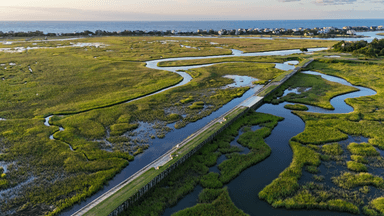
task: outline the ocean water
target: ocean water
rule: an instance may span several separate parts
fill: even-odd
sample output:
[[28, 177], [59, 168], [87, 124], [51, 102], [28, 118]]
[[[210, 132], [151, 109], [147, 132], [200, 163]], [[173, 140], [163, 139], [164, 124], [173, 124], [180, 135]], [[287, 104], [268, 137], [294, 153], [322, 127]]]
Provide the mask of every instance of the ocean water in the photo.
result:
[[39, 30], [45, 33], [62, 33], [81, 32], [85, 30], [94, 31], [99, 30], [112, 31], [135, 30], [151, 31], [154, 30], [162, 31], [171, 30], [186, 32], [196, 31], [198, 29], [211, 29], [218, 30], [222, 29], [253, 28], [285, 28], [289, 29], [303, 27], [307, 28], [322, 27], [326, 27], [331, 26], [340, 28], [344, 26], [375, 26], [384, 25], [384, 19], [346, 19], [342, 20], [259, 20], [251, 21], [247, 20], [243, 21], [129, 21], [123, 22], [75, 21], [0, 21], [0, 31], [6, 32], [9, 31], [22, 31], [26, 32]]

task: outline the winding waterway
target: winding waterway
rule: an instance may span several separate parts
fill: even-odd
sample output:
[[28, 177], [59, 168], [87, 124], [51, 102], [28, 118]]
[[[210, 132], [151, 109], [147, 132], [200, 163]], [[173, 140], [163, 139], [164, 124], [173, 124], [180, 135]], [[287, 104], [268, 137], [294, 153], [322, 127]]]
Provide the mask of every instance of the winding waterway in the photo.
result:
[[[258, 193], [263, 187], [271, 182], [288, 166], [292, 160], [292, 151], [288, 144], [289, 139], [304, 130], [305, 124], [300, 118], [290, 113], [290, 111], [283, 108], [285, 103], [277, 105], [265, 104], [256, 111], [263, 112], [283, 117], [286, 119], [279, 123], [277, 127], [273, 130], [272, 135], [265, 139], [267, 143], [272, 149], [272, 154], [264, 161], [246, 170], [239, 176], [228, 184], [229, 191], [232, 199], [237, 207], [252, 215], [260, 214], [260, 212], [267, 214], [274, 214], [289, 215], [289, 211], [281, 209], [275, 210], [267, 203], [258, 199]], [[118, 174], [101, 190], [81, 203], [62, 213], [61, 215], [70, 215], [127, 178], [162, 154], [167, 151], [200, 128], [204, 126], [213, 119], [218, 117], [249, 97], [253, 95], [261, 86], [254, 86], [241, 97], [233, 100], [228, 103], [208, 116], [196, 122], [190, 123], [184, 128], [172, 131], [167, 134], [164, 139], [157, 139], [152, 140], [151, 147], [142, 154], [136, 156], [134, 161], [132, 162]], [[301, 53], [299, 49], [291, 50], [251, 53], [243, 53], [242, 51], [232, 50], [232, 55], [211, 56], [203, 57], [187, 57], [155, 60], [146, 62], [147, 67], [152, 69], [165, 70], [177, 73], [183, 77], [183, 81], [176, 85], [162, 90], [144, 97], [146, 97], [183, 85], [191, 81], [192, 77], [188, 74], [178, 70], [186, 70], [214, 65], [210, 64], [193, 66], [171, 67], [159, 67], [158, 62], [169, 61], [217, 58], [239, 56], [250, 56], [285, 55]], [[286, 62], [282, 64], [276, 64], [276, 68], [284, 70], [290, 70], [295, 67]], [[294, 211], [293, 215], [303, 214], [308, 215], [309, 211]], [[307, 50], [310, 52], [324, 50], [327, 48], [315, 48]], [[189, 199], [194, 199], [192, 195], [186, 197], [179, 203], [183, 203], [184, 199], [190, 204]], [[336, 108], [334, 112], [339, 110], [339, 104], [332, 104]], [[193, 194], [197, 194], [202, 189], [197, 188]], [[173, 213], [174, 211], [167, 209], [166, 212]], [[46, 125], [48, 126], [49, 118], [47, 118]], [[194, 200], [191, 206], [197, 203]], [[328, 216], [334, 213], [327, 212]], [[183, 205], [182, 209], [189, 206]], [[338, 97], [346, 96], [350, 94], [346, 94]], [[310, 210], [310, 213], [318, 214]], [[343, 215], [338, 212], [337, 215]], [[350, 107], [350, 111], [354, 110]]]
[[[151, 146], [142, 154], [135, 156], [135, 160], [132, 162], [111, 180], [108, 183], [103, 189], [79, 204], [74, 205], [71, 209], [65, 211], [61, 214], [66, 216], [72, 214], [113, 187], [120, 183], [133, 174], [167, 151], [199, 129], [203, 127], [212, 120], [218, 117], [253, 95], [253, 94], [263, 86], [258, 85], [254, 86], [240, 97], [234, 99], [217, 110], [210, 115], [195, 122], [189, 123], [186, 127], [169, 132], [163, 139], [158, 139], [158, 138], [151, 140]], [[146, 62], [146, 66], [149, 68], [161, 70], [165, 70], [177, 73], [185, 79], [178, 84], [143, 97], [134, 100], [136, 100], [156, 94], [178, 86], [184, 85], [192, 80], [192, 78], [188, 73], [177, 71], [180, 70], [186, 70], [214, 65], [215, 64], [209, 64], [192, 66], [172, 67], [159, 67], [157, 63], [164, 61], [188, 60], [195, 59], [204, 59], [228, 57], [239, 56], [266, 56], [271, 55], [275, 56], [288, 55], [302, 52], [298, 49], [288, 50], [253, 53], [244, 53], [238, 50], [232, 50], [232, 55], [209, 56], [205, 57], [187, 57], [155, 60]], [[275, 63], [277, 68], [283, 70], [291, 70], [295, 68], [294, 64], [299, 63], [296, 61], [289, 61], [284, 63]], [[324, 50], [328, 48], [314, 48], [312, 49], [307, 49], [311, 52]], [[45, 125], [49, 126], [49, 120], [51, 116], [46, 117]], [[173, 124], [167, 126], [173, 128]]]
[[[291, 211], [284, 209], [275, 209], [266, 202], [259, 199], [258, 194], [264, 187], [272, 182], [284, 169], [288, 167], [292, 160], [293, 153], [289, 145], [289, 139], [304, 131], [305, 123], [299, 118], [283, 106], [289, 103], [285, 102], [277, 105], [269, 104], [265, 104], [258, 108], [257, 112], [266, 113], [286, 118], [283, 121], [279, 122], [272, 132], [273, 133], [264, 140], [272, 148], [272, 154], [265, 160], [249, 168], [243, 172], [236, 178], [226, 185], [228, 188], [230, 196], [235, 205], [246, 213], [252, 215], [258, 215], [261, 213], [264, 215], [306, 215], [351, 215], [346, 213], [313, 210], [309, 211], [303, 210], [297, 210]], [[376, 92], [368, 88], [353, 85], [341, 78], [322, 74], [317, 72], [309, 71], [305, 71], [306, 74], [318, 75], [327, 80], [354, 87], [359, 89], [359, 91], [338, 96], [332, 99], [331, 103], [335, 110], [328, 110], [313, 106], [309, 106], [309, 112], [322, 113], [348, 113], [353, 111], [352, 107], [345, 103], [345, 98], [353, 98], [363, 96], [375, 95]], [[192, 195], [182, 199], [179, 204], [171, 208], [166, 209], [164, 216], [170, 215], [187, 207], [191, 207], [197, 204], [197, 197]], [[216, 166], [210, 168], [210, 171], [218, 172], [217, 165], [226, 159], [224, 155], [218, 159]], [[195, 190], [193, 193], [198, 195], [202, 189], [198, 188], [200, 191]], [[354, 138], [350, 138], [346, 141], [357, 142]], [[367, 139], [362, 140], [367, 142]], [[251, 128], [254, 130], [257, 128]]]

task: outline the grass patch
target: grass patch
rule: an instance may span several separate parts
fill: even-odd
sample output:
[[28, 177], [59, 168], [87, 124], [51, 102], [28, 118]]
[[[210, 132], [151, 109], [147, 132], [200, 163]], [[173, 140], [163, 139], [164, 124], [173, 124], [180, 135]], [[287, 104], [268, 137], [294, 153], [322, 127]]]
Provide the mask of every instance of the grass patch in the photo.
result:
[[316, 166], [320, 165], [320, 155], [311, 149], [291, 140], [290, 145], [293, 151], [293, 160], [288, 168], [281, 173], [278, 178], [268, 185], [261, 191], [259, 193], [259, 198], [264, 200], [273, 205], [278, 205], [274, 202], [277, 202], [291, 195], [296, 192], [299, 188], [298, 180], [302, 174], [302, 170], [305, 165], [309, 165]]
[[190, 107], [189, 105], [189, 109], [193, 109], [191, 110], [196, 109], [200, 109], [204, 108], [204, 102], [200, 101], [198, 102], [194, 102]]
[[364, 156], [355, 155], [351, 155], [351, 159], [356, 162], [366, 164], [368, 163], [368, 160], [363, 157]]
[[384, 199], [383, 197], [379, 197], [381, 198], [378, 198], [374, 200], [373, 199], [371, 203], [373, 207], [373, 208], [380, 212], [382, 214], [384, 214]]
[[359, 189], [359, 193], [360, 192], [364, 194], [368, 194], [370, 191], [370, 190], [369, 186], [363, 186], [363, 187]]
[[[299, 73], [292, 77], [279, 87], [275, 92], [275, 93], [265, 98], [265, 102], [270, 102], [276, 104], [286, 101], [317, 106], [327, 109], [334, 109], [330, 103], [330, 99], [338, 95], [343, 94], [350, 92], [357, 91], [357, 89], [352, 87], [343, 85], [338, 83], [331, 82], [321, 78], [320, 76]], [[283, 96], [285, 89], [294, 89], [298, 87], [300, 94], [290, 93], [285, 96]]]
[[174, 67], [198, 65], [211, 64], [217, 63], [238, 62], [251, 62], [272, 63], [282, 63], [288, 60], [287, 58], [276, 56], [277, 57], [271, 56], [258, 56], [238, 57], [231, 57], [218, 58], [206, 59], [182, 60], [174, 61], [168, 61], [160, 62], [159, 61], [158, 66], [163, 67]]
[[313, 175], [313, 179], [316, 181], [320, 182], [324, 181], [325, 177], [324, 179], [324, 176], [320, 175], [321, 176], [315, 175]]
[[331, 143], [333, 144], [328, 144], [324, 145], [321, 149], [322, 152], [326, 154], [335, 156], [342, 155], [344, 151], [343, 150], [340, 144], [336, 143]]
[[377, 156], [381, 154], [370, 144], [366, 143], [352, 143], [348, 145], [348, 149], [351, 153], [355, 155], [366, 156]]
[[308, 110], [308, 107], [304, 105], [300, 104], [286, 104], [284, 107], [284, 108], [292, 110], [297, 110], [304, 111]]
[[211, 172], [201, 178], [200, 183], [204, 188], [222, 188], [223, 184], [219, 180], [219, 174], [217, 173], [213, 173]]
[[317, 197], [313, 195], [310, 191], [306, 190], [300, 190], [296, 195], [291, 198], [286, 199], [282, 201], [283, 200], [276, 201], [273, 205], [275, 208], [280, 207], [284, 207], [288, 209], [317, 209], [337, 211], [354, 213], [355, 214], [359, 214], [360, 212], [357, 206], [353, 204], [340, 199], [330, 200], [326, 202], [319, 201]]
[[384, 181], [382, 177], [371, 175], [373, 174], [366, 173], [352, 174], [354, 173], [345, 172], [345, 173], [337, 177], [332, 177], [332, 181], [338, 186], [346, 189], [350, 189], [359, 186], [367, 186], [371, 185], [376, 187], [379, 188], [384, 188]]
[[217, 189], [213, 189], [205, 188], [199, 195], [199, 203], [210, 203], [217, 199], [218, 196], [222, 194], [225, 189], [226, 191], [226, 188]]
[[318, 166], [306, 166], [305, 170], [309, 172], [310, 173], [311, 173], [315, 174], [319, 172], [318, 168], [316, 167]]
[[347, 168], [350, 170], [357, 172], [367, 172], [367, 167], [363, 164], [353, 161], [348, 161], [347, 164]]
[[222, 193], [218, 196], [216, 200], [209, 204], [207, 203], [197, 204], [197, 205], [193, 207], [187, 208], [176, 213], [172, 214], [174, 216], [189, 215], [204, 215], [223, 216], [242, 215], [246, 216], [248, 214], [246, 214], [241, 210], [236, 207], [231, 200], [228, 192], [225, 188]]

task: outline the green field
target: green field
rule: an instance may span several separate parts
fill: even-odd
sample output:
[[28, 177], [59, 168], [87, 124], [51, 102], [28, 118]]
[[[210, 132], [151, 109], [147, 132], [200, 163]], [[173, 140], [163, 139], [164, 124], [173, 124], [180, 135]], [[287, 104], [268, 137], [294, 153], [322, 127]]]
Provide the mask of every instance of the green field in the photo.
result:
[[[123, 103], [179, 83], [182, 79], [179, 75], [170, 72], [149, 69], [145, 67], [145, 61], [164, 58], [194, 56], [228, 55], [232, 53], [231, 48], [239, 49], [246, 52], [299, 48], [303, 45], [293, 41], [277, 40], [273, 43], [263, 40], [186, 38], [146, 37], [96, 37], [70, 41], [16, 42], [10, 45], [0, 44], [1, 48], [11, 48], [10, 52], [0, 52], [0, 79], [0, 117], [7, 121], [0, 121], [0, 160], [8, 165], [6, 174], [0, 177], [0, 189], [7, 189], [21, 185], [25, 185], [15, 195], [0, 204], [1, 212], [13, 210], [21, 214], [43, 214], [54, 215], [97, 192], [113, 177], [131, 162], [135, 156], [145, 151], [151, 138], [163, 138], [171, 129], [165, 125], [175, 122], [178, 129], [209, 115], [233, 99], [243, 95], [250, 87], [222, 89], [222, 87], [232, 83], [231, 79], [223, 78], [222, 75], [246, 75], [262, 80], [270, 80], [284, 72], [276, 69], [273, 64], [262, 63], [276, 58], [255, 57], [248, 58], [246, 63], [230, 63], [186, 71], [194, 78], [190, 83], [156, 95], [128, 103]], [[144, 139], [132, 139], [135, 130], [141, 122], [151, 123], [151, 129]], [[305, 46], [312, 47], [330, 46], [330, 42], [314, 41], [305, 41]], [[12, 53], [16, 47], [35, 47], [27, 52]], [[44, 126], [44, 117], [53, 115], [50, 121], [51, 127]], [[211, 42], [216, 42], [223, 45], [225, 49], [218, 49]], [[92, 43], [82, 47], [74, 47], [78, 43]], [[196, 48], [187, 48], [179, 45], [191, 46]], [[63, 127], [65, 131], [60, 131], [58, 127]], [[55, 140], [48, 139], [53, 134]], [[74, 151], [70, 150], [69, 145], [73, 147]]]
[[219, 58], [205, 59], [187, 60], [169, 61], [159, 62], [157, 66], [164, 67], [187, 66], [196, 65], [211, 64], [216, 63], [237, 62], [251, 62], [272, 63], [282, 63], [285, 61], [289, 60], [289, 58], [276, 56], [261, 56], [253, 57], [255, 56], [252, 56], [248, 57], [227, 57]]

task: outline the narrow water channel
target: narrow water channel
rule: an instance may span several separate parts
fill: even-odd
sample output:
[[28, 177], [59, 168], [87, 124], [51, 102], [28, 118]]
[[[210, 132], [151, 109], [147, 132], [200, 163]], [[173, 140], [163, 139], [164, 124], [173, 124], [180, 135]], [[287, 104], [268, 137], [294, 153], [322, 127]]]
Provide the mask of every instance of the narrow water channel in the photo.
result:
[[[289, 145], [289, 139], [304, 131], [305, 123], [299, 118], [283, 106], [289, 103], [285, 102], [277, 105], [269, 104], [264, 104], [255, 111], [265, 113], [286, 118], [283, 121], [279, 122], [272, 132], [270, 136], [265, 139], [266, 143], [271, 147], [272, 153], [267, 159], [251, 167], [244, 171], [236, 178], [226, 185], [228, 188], [230, 196], [235, 205], [246, 213], [252, 215], [293, 215], [297, 216], [318, 215], [350, 215], [352, 214], [327, 211], [313, 210], [297, 210], [275, 209], [265, 201], [258, 199], [258, 193], [266, 186], [276, 179], [281, 172], [288, 167], [292, 161], [293, 153]], [[360, 91], [338, 96], [331, 100], [331, 104], [334, 106], [335, 110], [328, 110], [316, 107], [310, 106], [310, 112], [323, 113], [348, 113], [353, 111], [353, 108], [345, 103], [344, 99], [363, 96], [367, 96], [376, 94], [376, 92], [370, 89], [353, 85], [341, 78], [322, 74], [317, 72], [309, 71], [305, 71], [306, 74], [320, 75], [325, 79], [334, 82], [358, 88]], [[171, 208], [166, 209], [163, 215], [168, 216], [187, 207], [191, 207], [197, 204], [198, 194], [194, 192], [195, 196], [191, 195], [183, 198], [180, 202], [183, 203], [183, 208], [180, 208], [178, 204]], [[217, 166], [226, 159], [224, 155], [218, 158], [217, 165], [210, 167], [210, 172], [220, 172]], [[346, 142], [359, 142], [354, 138], [350, 137]], [[365, 142], [369, 139], [363, 138], [359, 138], [360, 142]], [[299, 181], [308, 180], [308, 176], [303, 173], [304, 180]], [[190, 206], [185, 206], [187, 202]], [[254, 130], [258, 128], [251, 128]]]
[[[189, 123], [186, 127], [169, 132], [163, 139], [154, 138], [151, 142], [151, 146], [142, 154], [137, 155], [133, 161], [104, 186], [104, 188], [82, 202], [75, 205], [70, 209], [60, 214], [66, 216], [71, 215], [101, 195], [120, 183], [164, 153], [199, 129], [203, 127], [212, 120], [218, 117], [231, 109], [253, 95], [256, 91], [262, 87], [261, 85], [254, 86], [240, 97], [234, 99], [209, 115], [195, 122]], [[167, 88], [153, 94], [156, 94], [174, 87], [186, 84], [193, 78], [188, 74], [177, 70], [188, 70], [188, 69], [204, 67], [213, 65], [215, 64], [198, 65], [194, 66], [172, 67], [158, 67], [157, 63], [164, 61], [186, 60], [193, 59], [204, 59], [237, 56], [256, 56], [279, 55], [288, 55], [297, 53], [301, 53], [301, 51], [297, 49], [293, 50], [289, 50], [253, 53], [248, 53], [244, 54], [242, 51], [234, 50], [232, 55], [201, 57], [188, 57], [156, 60], [148, 61], [146, 66], [153, 69], [166, 70], [180, 74], [184, 79], [182, 82], [174, 86]], [[291, 70], [295, 68], [294, 64], [299, 63], [296, 61], [288, 61], [284, 63], [275, 63], [277, 68], [283, 70]], [[308, 51], [318, 51], [328, 49], [326, 48], [313, 48]], [[49, 127], [49, 117], [47, 117], [45, 123]], [[172, 127], [172, 124], [166, 126]]]

